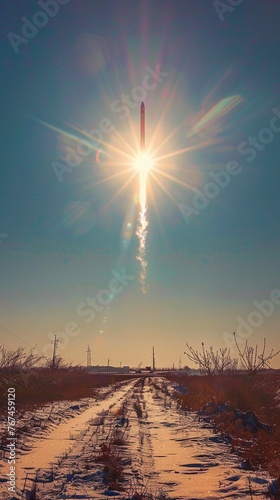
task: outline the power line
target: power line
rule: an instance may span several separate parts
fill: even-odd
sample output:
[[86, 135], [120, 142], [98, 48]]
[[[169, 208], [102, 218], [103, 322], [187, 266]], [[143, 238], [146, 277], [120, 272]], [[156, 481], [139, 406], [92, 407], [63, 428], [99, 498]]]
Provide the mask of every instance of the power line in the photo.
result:
[[33, 348], [33, 346], [15, 334], [11, 331], [1, 324], [0, 325], [1, 329], [2, 328], [11, 334], [19, 340], [20, 340], [26, 344], [27, 345], [28, 345]]
[[[22, 318], [26, 321], [28, 321], [37, 327], [41, 328], [41, 329], [49, 331], [47, 328], [36, 321], [35, 322], [32, 316], [31, 316], [29, 312], [26, 311], [20, 306], [11, 299], [6, 295], [5, 294], [1, 294], [1, 299], [6, 306], [7, 307], [8, 307], [16, 314], [21, 318]], [[25, 318], [17, 312], [13, 310], [9, 304], [2, 300], [2, 297], [4, 297], [15, 306], [19, 309], [27, 316], [32, 319]]]
[[0, 313], [0, 316], [4, 319], [10, 323], [13, 323], [11, 324], [15, 325], [15, 327], [22, 329], [24, 329], [21, 326], [9, 318], [7, 317], [2, 313]]

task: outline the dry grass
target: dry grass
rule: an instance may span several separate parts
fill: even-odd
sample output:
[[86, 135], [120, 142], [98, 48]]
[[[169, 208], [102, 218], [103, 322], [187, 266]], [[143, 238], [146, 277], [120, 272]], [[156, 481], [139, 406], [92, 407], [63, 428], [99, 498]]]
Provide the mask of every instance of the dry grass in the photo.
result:
[[[188, 394], [177, 394], [178, 406], [184, 411], [194, 410], [199, 411], [204, 406], [210, 403], [217, 405], [228, 403], [228, 410], [209, 415], [215, 430], [229, 437], [233, 451], [238, 452], [247, 463], [254, 468], [261, 468], [270, 470], [272, 464], [274, 464], [274, 475], [280, 478], [280, 403], [279, 399], [280, 379], [280, 373], [262, 373], [255, 376], [250, 376], [241, 374], [218, 376], [168, 376], [168, 378], [187, 388]], [[238, 409], [244, 412], [252, 412], [261, 421], [270, 426], [270, 432], [261, 429], [253, 434], [249, 429], [240, 424], [240, 420], [234, 418], [234, 409]]]
[[21, 371], [1, 371], [0, 407], [3, 406], [6, 410], [7, 404], [7, 391], [9, 387], [14, 387], [16, 391], [16, 403], [18, 409], [29, 409], [33, 407], [37, 404], [61, 400], [77, 400], [84, 397], [91, 397], [95, 395], [94, 388], [104, 387], [122, 380], [130, 379], [131, 375], [103, 374], [94, 374], [86, 373], [84, 370], [72, 368], [54, 370], [46, 369], [31, 370], [23, 372]]
[[110, 443], [104, 443], [101, 447], [100, 451], [96, 458], [95, 457], [95, 462], [103, 465], [104, 481], [108, 486], [108, 490], [125, 491], [121, 483], [123, 482], [124, 478], [123, 467], [121, 464], [121, 456], [117, 448]]

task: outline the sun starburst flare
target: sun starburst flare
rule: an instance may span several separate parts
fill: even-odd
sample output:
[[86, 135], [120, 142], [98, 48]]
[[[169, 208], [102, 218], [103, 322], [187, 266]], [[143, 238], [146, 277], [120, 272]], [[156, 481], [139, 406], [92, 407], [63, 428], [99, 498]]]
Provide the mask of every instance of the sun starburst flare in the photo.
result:
[[[99, 169], [103, 168], [103, 174], [88, 186], [93, 189], [106, 183], [110, 183], [115, 185], [114, 193], [107, 202], [103, 204], [100, 216], [106, 213], [110, 207], [131, 184], [137, 178], [137, 194], [134, 200], [138, 205], [138, 222], [135, 230], [133, 217], [128, 214], [122, 243], [124, 251], [128, 249], [129, 241], [136, 235], [138, 242], [138, 252], [136, 257], [140, 264], [139, 282], [143, 293], [148, 291], [147, 279], [148, 273], [147, 248], [148, 230], [148, 198], [150, 199], [159, 218], [158, 211], [154, 197], [153, 187], [157, 185], [169, 198], [178, 207], [177, 196], [173, 195], [169, 185], [177, 186], [184, 189], [191, 190], [193, 185], [193, 165], [185, 164], [183, 170], [177, 159], [193, 151], [199, 150], [218, 143], [218, 139], [213, 135], [206, 134], [215, 124], [217, 133], [221, 131], [220, 120], [242, 102], [241, 96], [231, 96], [219, 102], [209, 110], [203, 111], [191, 117], [187, 129], [188, 145], [184, 147], [175, 146], [174, 139], [182, 124], [178, 124], [168, 133], [164, 130], [163, 122], [174, 101], [176, 94], [174, 90], [169, 96], [158, 120], [153, 125], [153, 133], [149, 135], [149, 145], [145, 146], [145, 104], [141, 102], [140, 113], [140, 142], [133, 117], [130, 115], [127, 121], [128, 132], [118, 131], [115, 127], [110, 134], [110, 139], [96, 138], [96, 128], [89, 132], [72, 125], [69, 132], [47, 123], [37, 118], [32, 117], [38, 122], [59, 134], [59, 142], [61, 149], [61, 158], [67, 165], [56, 163], [54, 170], [58, 177], [68, 176], [77, 165], [82, 165], [93, 153]], [[190, 141], [194, 136], [196, 140]], [[70, 160], [71, 167], [67, 164]], [[59, 167], [59, 173], [55, 170]]]

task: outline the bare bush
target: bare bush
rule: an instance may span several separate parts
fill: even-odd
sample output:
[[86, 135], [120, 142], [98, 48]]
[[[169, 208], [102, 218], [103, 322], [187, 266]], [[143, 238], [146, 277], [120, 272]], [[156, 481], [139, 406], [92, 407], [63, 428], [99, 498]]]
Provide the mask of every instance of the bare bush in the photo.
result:
[[48, 359], [46, 362], [46, 368], [54, 370], [61, 369], [71, 368], [73, 363], [67, 364], [61, 356], [55, 356], [55, 358]]
[[189, 352], [185, 352], [189, 359], [199, 366], [200, 370], [204, 373], [208, 375], [222, 375], [227, 372], [236, 370], [238, 365], [238, 359], [232, 359], [230, 353], [230, 349], [226, 348], [221, 348], [215, 352], [212, 346], [210, 346], [209, 350], [206, 350], [203, 341], [201, 353], [193, 348], [187, 343], [186, 344]]
[[249, 346], [246, 340], [244, 348], [242, 351], [237, 341], [235, 332], [233, 333], [241, 364], [243, 368], [250, 374], [255, 374], [261, 370], [265, 368], [269, 368], [271, 361], [274, 357], [280, 353], [279, 349], [275, 354], [273, 348], [268, 355], [265, 355], [266, 347], [266, 339], [264, 339], [263, 344], [263, 348], [261, 354], [258, 354], [258, 345], [255, 346], [255, 348]]
[[37, 353], [35, 348], [30, 349], [27, 353], [24, 347], [19, 347], [15, 350], [7, 348], [4, 344], [0, 346], [0, 370], [19, 370], [30, 369], [39, 363], [44, 359], [44, 356]]

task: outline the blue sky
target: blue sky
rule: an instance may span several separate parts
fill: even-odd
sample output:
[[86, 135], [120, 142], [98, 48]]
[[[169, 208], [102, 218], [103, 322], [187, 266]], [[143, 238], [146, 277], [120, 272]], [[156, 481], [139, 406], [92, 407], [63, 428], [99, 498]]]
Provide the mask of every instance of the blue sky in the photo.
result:
[[[216, 348], [227, 346], [224, 334], [231, 332], [256, 309], [254, 301], [270, 300], [271, 292], [280, 288], [279, 255], [279, 181], [280, 113], [279, 26], [280, 4], [276, 1], [247, 0], [219, 15], [212, 1], [159, 0], [147, 1], [71, 0], [59, 5], [52, 2], [53, 17], [37, 14], [49, 2], [15, 1], [7, 3], [1, 19], [2, 102], [1, 123], [0, 270], [1, 274], [0, 327], [2, 341], [9, 347], [37, 345], [38, 350], [47, 352], [53, 334], [61, 334], [60, 354], [68, 361], [85, 363], [87, 344], [91, 346], [93, 363], [106, 365], [108, 356], [113, 364], [151, 364], [151, 349], [155, 346], [158, 365], [163, 366], [188, 362], [183, 354], [186, 340], [196, 348], [203, 342]], [[145, 295], [141, 292], [137, 254], [138, 178], [125, 186], [131, 173], [115, 176], [127, 166], [126, 151], [137, 149], [140, 100], [144, 80], [154, 89], [145, 90], [146, 120], [146, 142], [159, 150], [157, 156], [170, 155], [157, 163], [161, 173], [149, 178], [147, 254], [149, 290]], [[275, 303], [271, 315], [258, 317], [260, 325], [248, 328], [248, 341], [254, 345], [266, 337], [269, 347], [279, 348], [280, 305]], [[227, 187], [213, 186], [213, 174], [224, 172], [233, 160], [237, 166], [234, 174], [227, 174]], [[105, 292], [116, 273], [129, 275], [131, 279], [120, 278], [117, 291], [109, 299]], [[201, 199], [199, 210], [195, 200], [197, 193], [215, 193], [210, 200]], [[85, 315], [89, 298], [97, 304], [94, 315]], [[26, 19], [46, 26], [25, 29]], [[121, 101], [126, 94], [130, 99], [125, 111]], [[150, 76], [158, 70], [162, 76]]]

